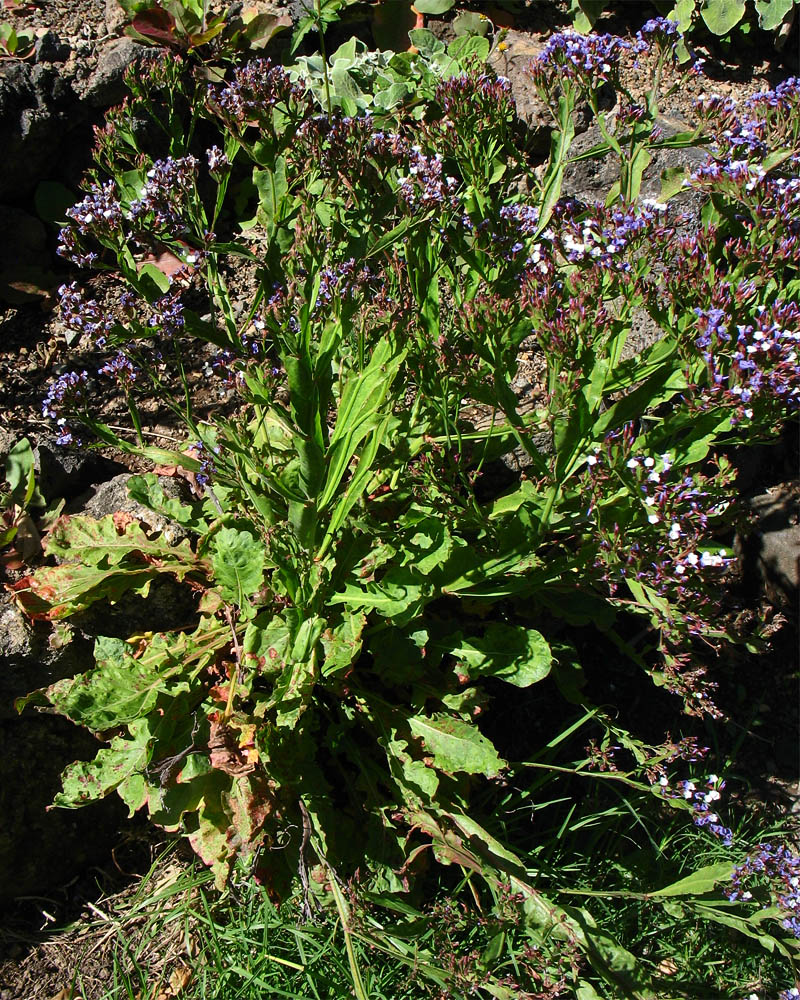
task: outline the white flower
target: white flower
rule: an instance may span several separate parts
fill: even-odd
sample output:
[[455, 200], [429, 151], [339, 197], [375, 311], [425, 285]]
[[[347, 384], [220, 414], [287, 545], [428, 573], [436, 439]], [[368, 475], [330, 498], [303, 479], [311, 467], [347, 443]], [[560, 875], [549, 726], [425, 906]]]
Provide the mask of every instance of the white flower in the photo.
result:
[[639, 467], [639, 460], [636, 458], [630, 458], [626, 464], [629, 469], [634, 469]]
[[649, 523], [654, 524], [659, 523], [660, 519], [659, 515], [655, 514], [649, 514], [648, 519]]

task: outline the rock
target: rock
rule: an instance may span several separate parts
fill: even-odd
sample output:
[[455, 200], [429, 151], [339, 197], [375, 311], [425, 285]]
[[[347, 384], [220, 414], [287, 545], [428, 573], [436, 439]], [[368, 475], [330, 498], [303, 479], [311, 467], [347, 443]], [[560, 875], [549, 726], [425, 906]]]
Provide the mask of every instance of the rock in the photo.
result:
[[17, 718], [14, 701], [35, 689], [47, 686], [58, 680], [89, 669], [93, 665], [92, 642], [78, 635], [62, 645], [52, 640], [53, 630], [47, 623], [30, 623], [7, 593], [0, 597], [0, 719]]
[[91, 451], [70, 450], [55, 443], [55, 438], [51, 436], [41, 436], [34, 448], [35, 468], [39, 490], [48, 502], [60, 499], [71, 500], [87, 490], [92, 483], [108, 479], [120, 472], [124, 467]]
[[[90, 499], [83, 504], [81, 512], [97, 519], [119, 512], [129, 513], [142, 522], [153, 532], [162, 532], [166, 529], [173, 544], [186, 537], [186, 531], [174, 521], [150, 510], [131, 498], [128, 493], [127, 485], [131, 475], [125, 472], [96, 487]], [[159, 483], [167, 497], [186, 501], [187, 497], [180, 481], [175, 477], [160, 476]]]
[[504, 39], [506, 47], [502, 52], [496, 49], [490, 55], [489, 64], [498, 75], [507, 78], [510, 82], [519, 117], [532, 128], [544, 128], [548, 133], [553, 124], [548, 108], [539, 96], [527, 69], [532, 60], [544, 48], [544, 44], [534, 41], [529, 33], [509, 28]]
[[100, 747], [88, 732], [71, 724], [68, 720], [28, 709], [20, 717], [14, 707], [14, 699], [92, 666], [92, 642], [79, 635], [61, 647], [50, 639], [54, 632], [49, 625], [28, 622], [7, 594], [0, 597], [0, 901], [20, 895], [45, 891], [69, 880], [73, 875], [96, 860], [97, 853], [112, 843], [123, 813], [118, 802], [108, 801], [86, 812], [46, 811], [60, 787], [59, 776], [64, 767], [76, 759], [91, 759]]
[[[574, 197], [585, 202], [604, 201], [611, 188], [619, 179], [619, 162], [614, 155], [607, 155], [600, 159], [586, 159], [570, 164], [565, 172], [562, 194]], [[693, 169], [705, 162], [706, 156], [698, 147], [689, 147], [682, 149], [662, 149], [655, 152], [651, 161], [643, 173], [640, 198], [658, 200], [661, 194], [661, 173], [667, 169], [682, 167]], [[571, 156], [584, 153], [604, 140], [599, 128], [595, 123], [575, 139], [570, 151]], [[696, 192], [688, 191], [677, 194], [669, 201], [674, 208], [699, 218], [700, 198]], [[686, 124], [677, 119], [661, 117], [656, 121], [664, 136], [668, 138], [688, 129]]]
[[25, 63], [18, 60], [0, 61], [0, 147], [4, 151], [0, 166], [0, 200], [17, 202], [24, 199], [51, 168], [60, 143], [68, 131], [81, 124], [85, 117], [74, 101], [74, 95], [69, 87], [52, 67]]
[[0, 268], [13, 264], [27, 264], [41, 262], [43, 257], [47, 262], [47, 235], [43, 222], [16, 206], [0, 205], [0, 231], [14, 234], [14, 239], [0, 242]]
[[119, 34], [125, 25], [128, 19], [125, 11], [118, 0], [105, 0], [105, 23], [108, 34], [114, 35]]
[[100, 748], [97, 740], [65, 719], [53, 716], [31, 713], [19, 719], [0, 721], [0, 902], [19, 896], [45, 892], [65, 884], [82, 870], [96, 863], [117, 841], [126, 811], [115, 795], [80, 810], [47, 809], [61, 786], [60, 775], [65, 767], [77, 759], [91, 760]]
[[46, 62], [53, 63], [65, 62], [68, 58], [70, 53], [70, 47], [67, 43], [62, 43], [57, 33], [49, 29], [35, 41], [35, 62], [40, 63]]
[[786, 601], [797, 611], [800, 592], [800, 526], [797, 522], [798, 516], [797, 493], [782, 486], [777, 486], [750, 498], [746, 503], [757, 517], [755, 529], [747, 538], [738, 540], [738, 548], [744, 564], [743, 569], [746, 574], [756, 573], [766, 587], [771, 598]]
[[121, 37], [107, 42], [99, 48], [97, 66], [89, 78], [82, 96], [87, 104], [94, 108], [105, 108], [121, 102], [128, 92], [123, 79], [126, 70], [135, 63], [146, 52], [146, 47], [127, 37]]

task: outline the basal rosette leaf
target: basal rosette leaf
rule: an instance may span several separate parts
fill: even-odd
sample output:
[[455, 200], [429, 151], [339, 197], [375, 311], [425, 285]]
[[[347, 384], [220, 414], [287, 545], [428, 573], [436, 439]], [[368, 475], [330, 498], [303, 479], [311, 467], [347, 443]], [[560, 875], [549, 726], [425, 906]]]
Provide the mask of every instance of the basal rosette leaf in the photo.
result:
[[148, 751], [145, 744], [118, 736], [113, 738], [110, 747], [101, 749], [91, 762], [78, 761], [68, 766], [61, 775], [62, 791], [55, 796], [53, 806], [63, 808], [77, 808], [102, 798], [127, 784], [126, 793], [123, 797], [128, 805], [131, 816], [146, 800], [145, 781], [140, 772], [146, 764]]
[[350, 612], [344, 611], [341, 622], [326, 629], [322, 634], [321, 639], [324, 652], [324, 657], [321, 672], [323, 677], [346, 672], [352, 665], [360, 654], [363, 640], [362, 635], [366, 622], [366, 616], [360, 612]]
[[252, 532], [228, 527], [219, 530], [213, 537], [211, 553], [212, 564], [216, 583], [220, 587], [223, 598], [236, 604], [241, 608], [245, 607], [247, 600], [261, 587], [266, 558], [263, 545]]
[[461, 772], [496, 777], [507, 764], [498, 754], [492, 743], [472, 724], [463, 720], [442, 714], [436, 714], [429, 716], [412, 716], [407, 721], [412, 734], [422, 741], [423, 747], [432, 758], [433, 765], [444, 772], [451, 773]]
[[198, 568], [197, 560], [187, 539], [172, 547], [162, 536], [151, 539], [140, 524], [130, 514], [118, 513], [98, 519], [87, 516], [64, 516], [58, 519], [45, 543], [46, 552], [63, 560], [78, 561], [83, 565], [105, 568], [119, 565], [134, 558], [143, 563], [152, 563], [161, 567], [168, 567], [181, 579], [190, 571]]
[[65, 678], [18, 701], [17, 707], [20, 712], [28, 703], [47, 701], [60, 713], [96, 733], [138, 721], [153, 709], [160, 694], [167, 693], [172, 697], [188, 692], [200, 672], [214, 661], [218, 650], [227, 640], [227, 633], [221, 624], [212, 620], [204, 620], [192, 636], [185, 633], [160, 633], [147, 640], [134, 644], [113, 638], [99, 637], [95, 644], [96, 668], [71, 678]]
[[386, 750], [387, 759], [392, 776], [403, 791], [404, 804], [417, 808], [434, 801], [439, 787], [439, 780], [434, 769], [427, 766], [423, 761], [414, 759], [409, 750], [407, 740], [402, 739], [393, 728], [388, 738], [380, 741]]
[[190, 574], [207, 575], [208, 565], [196, 557], [187, 539], [173, 546], [160, 536], [150, 539], [141, 526], [128, 514], [114, 514], [99, 520], [86, 516], [65, 516], [58, 519], [45, 542], [46, 553], [60, 558], [60, 565], [42, 567], [14, 584], [11, 589], [30, 617], [47, 620], [61, 619], [82, 611], [102, 599], [114, 603], [129, 590], [146, 597], [152, 580], [160, 574], [172, 574], [181, 582]]
[[184, 824], [190, 843], [197, 854], [214, 871], [217, 888], [224, 887], [236, 858], [251, 859], [263, 841], [265, 824], [276, 809], [274, 796], [266, 778], [261, 773], [235, 777], [217, 771], [208, 777], [202, 787], [202, 795], [194, 808], [186, 814]]

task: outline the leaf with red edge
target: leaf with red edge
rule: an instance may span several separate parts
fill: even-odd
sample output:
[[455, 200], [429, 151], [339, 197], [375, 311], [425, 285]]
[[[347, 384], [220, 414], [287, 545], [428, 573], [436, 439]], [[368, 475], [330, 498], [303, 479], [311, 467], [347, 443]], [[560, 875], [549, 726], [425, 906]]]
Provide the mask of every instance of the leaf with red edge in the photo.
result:
[[137, 33], [148, 39], [161, 44], [181, 47], [183, 43], [176, 35], [176, 22], [173, 16], [166, 10], [158, 5], [138, 14], [133, 18], [132, 27]]

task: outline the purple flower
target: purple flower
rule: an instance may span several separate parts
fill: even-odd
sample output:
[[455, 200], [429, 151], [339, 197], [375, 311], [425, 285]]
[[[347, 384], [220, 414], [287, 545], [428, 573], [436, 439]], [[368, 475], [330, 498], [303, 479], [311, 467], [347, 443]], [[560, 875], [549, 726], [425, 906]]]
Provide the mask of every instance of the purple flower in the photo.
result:
[[42, 405], [42, 415], [54, 421], [60, 431], [55, 443], [63, 446], [70, 445], [78, 446], [82, 443], [68, 423], [68, 418], [85, 408], [87, 401], [89, 382], [88, 372], [84, 370], [64, 373], [51, 383]]
[[147, 173], [147, 180], [140, 198], [130, 204], [130, 217], [136, 220], [152, 214], [154, 224], [158, 226], [176, 225], [180, 223], [180, 209], [194, 186], [197, 171], [198, 161], [193, 155], [176, 159], [169, 157], [164, 160], [155, 161]]
[[530, 70], [536, 82], [547, 86], [561, 79], [567, 79], [588, 90], [596, 90], [604, 83], [616, 80], [623, 56], [634, 47], [631, 43], [613, 35], [590, 34], [585, 36], [574, 32], [553, 34], [542, 53], [534, 61]]
[[114, 325], [114, 319], [102, 310], [95, 299], [85, 300], [75, 281], [67, 285], [63, 285], [58, 289], [59, 301], [58, 309], [61, 320], [67, 328], [77, 333], [91, 335], [98, 347], [103, 347], [106, 341], [106, 337]]
[[120, 350], [115, 357], [99, 369], [99, 373], [117, 379], [122, 385], [129, 385], [135, 382], [140, 372], [139, 368]]

